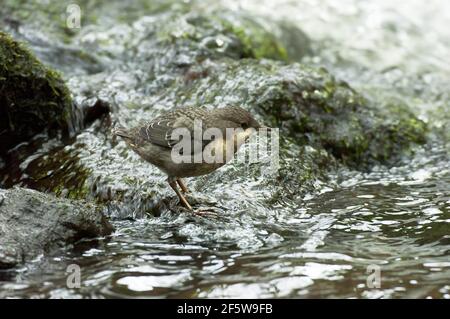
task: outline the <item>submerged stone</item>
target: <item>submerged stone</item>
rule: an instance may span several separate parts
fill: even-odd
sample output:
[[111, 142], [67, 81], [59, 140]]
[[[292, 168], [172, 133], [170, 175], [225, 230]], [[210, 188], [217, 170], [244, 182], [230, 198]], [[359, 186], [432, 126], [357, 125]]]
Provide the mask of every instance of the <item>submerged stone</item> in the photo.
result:
[[113, 231], [113, 227], [106, 218], [94, 205], [62, 199], [35, 191], [21, 188], [14, 188], [9, 190], [0, 190], [0, 269], [11, 268], [23, 262], [31, 259], [41, 254], [49, 253], [55, 249], [75, 243], [79, 240], [107, 236]]

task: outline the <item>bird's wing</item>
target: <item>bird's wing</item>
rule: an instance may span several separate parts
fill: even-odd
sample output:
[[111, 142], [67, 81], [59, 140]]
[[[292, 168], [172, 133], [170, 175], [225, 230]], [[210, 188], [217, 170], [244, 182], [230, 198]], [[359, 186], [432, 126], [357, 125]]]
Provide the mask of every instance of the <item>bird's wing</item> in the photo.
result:
[[[206, 110], [187, 108], [185, 109], [180, 109], [176, 111], [167, 113], [147, 123], [140, 128], [139, 135], [141, 138], [154, 144], [164, 147], [171, 148], [181, 141], [184, 136], [180, 136], [177, 134], [173, 134], [175, 129], [183, 129], [183, 131], [179, 130], [182, 134], [189, 133], [191, 143], [202, 143], [200, 145], [202, 149], [212, 141], [203, 139], [203, 134], [197, 136], [194, 132], [194, 120], [202, 120], [202, 129], [205, 130], [205, 122]], [[194, 151], [194, 147], [192, 147], [192, 151]]]
[[172, 148], [178, 141], [172, 139], [172, 132], [174, 128], [173, 126], [173, 122], [168, 119], [158, 118], [147, 123], [141, 127], [139, 132], [139, 136], [145, 140], [157, 145], [169, 148]]

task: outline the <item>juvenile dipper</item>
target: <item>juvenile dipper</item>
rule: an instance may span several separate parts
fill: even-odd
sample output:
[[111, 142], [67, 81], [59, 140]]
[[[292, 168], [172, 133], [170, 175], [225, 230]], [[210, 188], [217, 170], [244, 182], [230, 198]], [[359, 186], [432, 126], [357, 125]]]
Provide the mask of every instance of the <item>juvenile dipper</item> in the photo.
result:
[[[198, 107], [185, 107], [168, 112], [150, 121], [130, 129], [118, 128], [114, 130], [114, 134], [123, 138], [129, 147], [137, 153], [145, 160], [156, 166], [168, 175], [168, 183], [176, 193], [182, 205], [191, 210], [193, 209], [183, 194], [189, 192], [182, 178], [209, 174], [222, 166], [231, 159], [233, 155], [253, 132], [262, 127], [249, 112], [241, 108], [232, 106], [212, 110], [208, 110]], [[204, 156], [205, 152], [209, 154], [217, 155], [214, 161]], [[214, 134], [206, 134], [208, 129], [213, 130]], [[180, 162], [180, 155], [184, 160]], [[182, 190], [178, 189], [177, 184]]]

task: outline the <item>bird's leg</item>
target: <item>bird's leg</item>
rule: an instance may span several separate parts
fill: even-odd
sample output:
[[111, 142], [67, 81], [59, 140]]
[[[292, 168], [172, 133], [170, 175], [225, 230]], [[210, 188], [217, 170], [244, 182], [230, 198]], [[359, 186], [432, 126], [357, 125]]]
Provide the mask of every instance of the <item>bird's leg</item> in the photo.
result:
[[168, 182], [171, 187], [176, 193], [180, 200], [180, 201], [184, 207], [185, 206], [187, 209], [192, 210], [193, 210], [191, 205], [188, 202], [181, 192], [179, 190], [177, 187], [177, 184], [175, 180], [168, 180]]
[[181, 189], [183, 193], [188, 193], [189, 191], [186, 185], [182, 179], [180, 177], [179, 179], [178, 177], [177, 182]]

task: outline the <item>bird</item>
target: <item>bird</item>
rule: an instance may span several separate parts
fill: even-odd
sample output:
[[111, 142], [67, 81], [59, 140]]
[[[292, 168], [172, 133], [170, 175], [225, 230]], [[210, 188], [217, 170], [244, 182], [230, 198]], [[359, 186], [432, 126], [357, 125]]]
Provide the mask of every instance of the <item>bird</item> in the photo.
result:
[[189, 192], [183, 178], [205, 175], [209, 174], [226, 164], [253, 133], [261, 128], [270, 131], [270, 127], [260, 125], [250, 112], [238, 106], [229, 106], [213, 109], [208, 109], [197, 106], [179, 108], [166, 112], [149, 121], [142, 122], [136, 126], [128, 129], [119, 126], [113, 130], [114, 135], [118, 136], [125, 140], [126, 144], [143, 159], [157, 167], [167, 175], [167, 181], [178, 197], [181, 204], [189, 210], [194, 211], [184, 195]]

